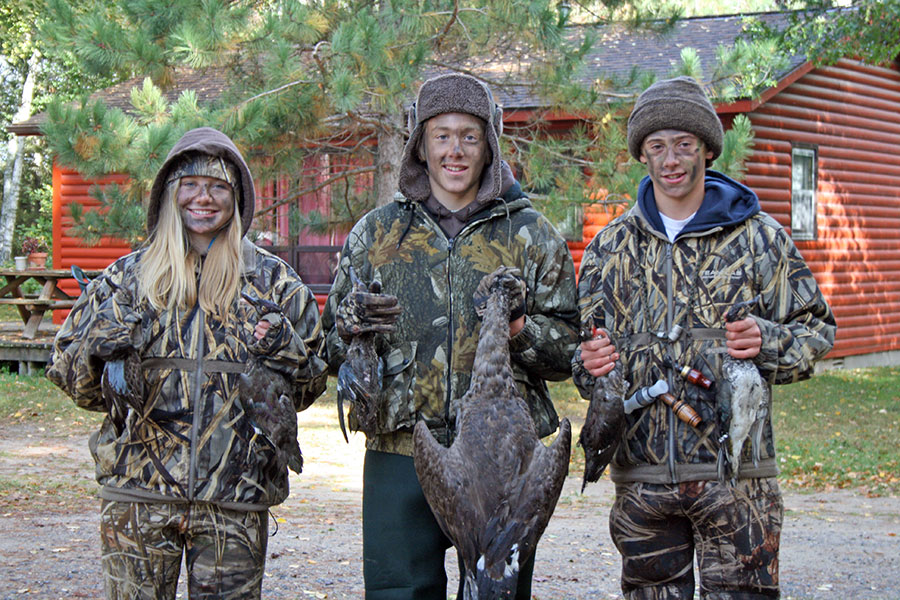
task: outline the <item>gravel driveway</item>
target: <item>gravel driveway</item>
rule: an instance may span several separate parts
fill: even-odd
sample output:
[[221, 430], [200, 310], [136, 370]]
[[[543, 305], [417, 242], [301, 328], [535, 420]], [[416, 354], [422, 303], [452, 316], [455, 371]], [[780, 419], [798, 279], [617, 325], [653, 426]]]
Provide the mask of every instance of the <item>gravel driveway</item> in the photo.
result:
[[[65, 434], [42, 431], [38, 427], [0, 425], [0, 475], [3, 479], [16, 478], [34, 482], [25, 493], [0, 490], [0, 600], [102, 598], [97, 529], [98, 500], [93, 499], [93, 469], [83, 432]], [[360, 525], [361, 439], [356, 435], [347, 446], [336, 427], [305, 446], [306, 469], [301, 479], [292, 474], [292, 492], [286, 503], [274, 509], [270, 530], [278, 532], [270, 538], [263, 597], [271, 600], [363, 598]], [[869, 498], [851, 491], [839, 490], [811, 494], [791, 492], [785, 494], [786, 511], [781, 554], [782, 591], [785, 598], [834, 600], [857, 599], [900, 600], [900, 497]], [[534, 598], [545, 600], [618, 598], [619, 559], [608, 535], [607, 522], [613, 487], [605, 478], [580, 495], [580, 474], [568, 478], [559, 505], [539, 545], [533, 589]], [[455, 557], [448, 557], [448, 570], [456, 580]]]

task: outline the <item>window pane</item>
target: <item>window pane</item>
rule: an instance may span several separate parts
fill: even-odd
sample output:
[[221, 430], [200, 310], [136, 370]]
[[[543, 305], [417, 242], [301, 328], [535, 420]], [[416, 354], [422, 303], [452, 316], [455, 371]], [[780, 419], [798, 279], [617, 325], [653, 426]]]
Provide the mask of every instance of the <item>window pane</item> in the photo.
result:
[[809, 240], [816, 239], [816, 183], [817, 156], [815, 150], [804, 148], [793, 148], [792, 153], [792, 164], [791, 227], [793, 239]]

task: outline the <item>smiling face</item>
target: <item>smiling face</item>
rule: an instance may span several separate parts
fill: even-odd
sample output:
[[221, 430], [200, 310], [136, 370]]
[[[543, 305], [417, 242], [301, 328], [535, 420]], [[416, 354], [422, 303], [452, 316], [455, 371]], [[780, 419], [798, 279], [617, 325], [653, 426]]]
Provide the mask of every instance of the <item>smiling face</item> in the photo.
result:
[[425, 124], [422, 146], [432, 193], [438, 201], [450, 210], [455, 211], [465, 207], [476, 198], [480, 185], [482, 176], [489, 154], [483, 121], [477, 117], [463, 113], [444, 113], [431, 118]]
[[649, 175], [652, 182], [658, 209], [667, 216], [674, 219], [686, 218], [698, 210], [704, 198], [704, 179], [707, 159], [712, 159], [712, 153], [698, 137], [690, 133], [674, 130], [661, 130], [649, 134], [642, 143], [640, 160], [647, 165]]
[[180, 179], [177, 197], [177, 202], [185, 229], [187, 230], [193, 246], [201, 251], [205, 250], [218, 231], [227, 226], [234, 214], [235, 206], [233, 189], [226, 181], [212, 177], [200, 176], [185, 176]]

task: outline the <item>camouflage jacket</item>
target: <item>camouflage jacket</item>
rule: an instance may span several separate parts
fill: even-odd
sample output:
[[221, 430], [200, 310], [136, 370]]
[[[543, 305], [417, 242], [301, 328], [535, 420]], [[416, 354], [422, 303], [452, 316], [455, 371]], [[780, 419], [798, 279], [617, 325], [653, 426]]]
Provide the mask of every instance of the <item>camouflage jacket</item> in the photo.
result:
[[[203, 501], [239, 510], [258, 510], [281, 502], [288, 494], [287, 470], [277, 470], [272, 442], [255, 432], [238, 399], [238, 377], [245, 370], [258, 317], [256, 309], [246, 302], [236, 302], [234, 318], [226, 324], [196, 307], [192, 310], [155, 312], [144, 300], [137, 304], [131, 298], [138, 298], [136, 272], [142, 256], [141, 250], [119, 259], [96, 278], [79, 298], [55, 339], [46, 374], [82, 408], [105, 412], [100, 388], [103, 360], [97, 359], [133, 345], [141, 355], [146, 407], [142, 415], [130, 411], [122, 434], [117, 437], [109, 415], [89, 441], [104, 499], [130, 501]], [[253, 297], [269, 300], [281, 306], [286, 318], [254, 346], [264, 364], [292, 382], [294, 404], [299, 411], [307, 407], [324, 391], [328, 371], [324, 359], [324, 340], [315, 299], [293, 270], [282, 260], [244, 240], [244, 292]]]
[[[625, 438], [612, 461], [612, 480], [663, 483], [714, 479], [722, 427], [715, 392], [686, 382], [664, 363], [667, 355], [679, 365], [693, 367], [715, 382], [720, 376], [725, 350], [724, 315], [734, 303], [760, 297], [751, 313], [762, 331], [762, 351], [752, 360], [770, 386], [809, 378], [815, 361], [831, 350], [836, 328], [834, 318], [810, 271], [786, 232], [772, 217], [760, 211], [755, 193], [728, 179], [728, 183], [738, 186], [750, 208], [738, 222], [728, 222], [721, 216], [692, 231], [687, 228], [672, 242], [646, 218], [647, 208], [638, 204], [603, 229], [585, 250], [579, 282], [579, 307], [584, 328], [593, 325], [607, 329], [620, 354], [624, 377], [630, 384], [628, 395], [663, 378], [668, 382], [672, 395], [687, 402], [703, 419], [695, 429], [676, 418], [672, 410], [659, 400], [626, 416]], [[770, 417], [766, 420], [758, 467], [749, 462], [750, 443], [745, 444], [740, 477], [763, 477], [777, 475]], [[573, 360], [573, 378], [582, 395], [589, 399], [594, 379], [583, 368], [579, 349]], [[678, 324], [683, 331], [672, 341], [667, 334]]]
[[577, 315], [573, 261], [565, 243], [553, 227], [525, 198], [502, 200], [483, 209], [458, 235], [449, 240], [422, 205], [398, 195], [395, 202], [367, 214], [352, 230], [343, 249], [339, 270], [323, 314], [323, 327], [327, 330], [328, 363], [336, 372], [347, 352], [334, 327], [335, 310], [352, 285], [346, 274], [351, 263], [364, 281], [381, 280], [384, 293], [396, 295], [403, 310], [394, 333], [377, 339], [384, 366], [384, 378], [378, 414], [378, 433], [366, 443], [370, 449], [412, 455], [412, 426], [423, 419], [438, 439], [448, 445], [452, 440], [460, 399], [468, 389], [480, 327], [471, 296], [482, 277], [502, 265], [519, 267], [527, 286], [525, 327], [510, 342], [513, 373], [528, 404], [540, 437], [555, 432], [559, 421], [544, 380], [563, 380], [570, 376], [570, 359], [577, 343]]

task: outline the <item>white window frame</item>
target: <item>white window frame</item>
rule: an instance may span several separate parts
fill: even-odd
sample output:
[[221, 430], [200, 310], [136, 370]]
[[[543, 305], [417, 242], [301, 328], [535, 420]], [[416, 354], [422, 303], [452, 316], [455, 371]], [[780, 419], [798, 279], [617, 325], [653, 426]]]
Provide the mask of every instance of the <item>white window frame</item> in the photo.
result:
[[791, 152], [791, 237], [795, 240], [817, 240], [817, 186], [818, 154], [817, 147], [794, 145]]

